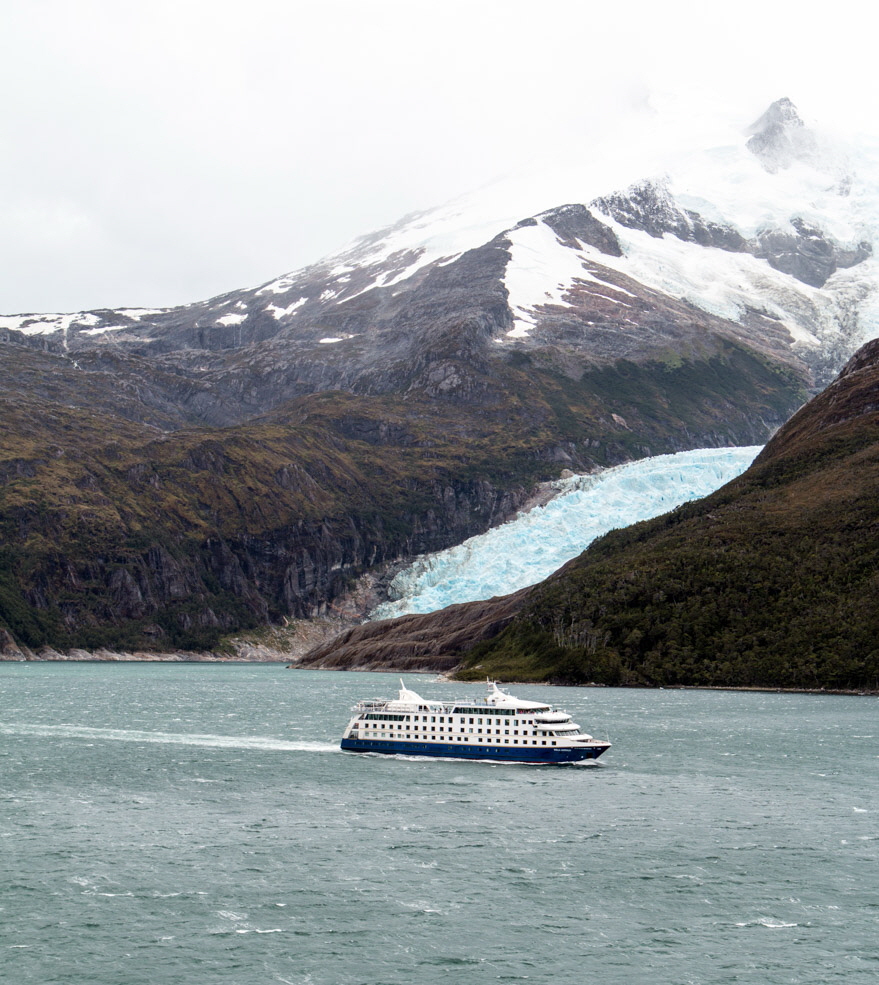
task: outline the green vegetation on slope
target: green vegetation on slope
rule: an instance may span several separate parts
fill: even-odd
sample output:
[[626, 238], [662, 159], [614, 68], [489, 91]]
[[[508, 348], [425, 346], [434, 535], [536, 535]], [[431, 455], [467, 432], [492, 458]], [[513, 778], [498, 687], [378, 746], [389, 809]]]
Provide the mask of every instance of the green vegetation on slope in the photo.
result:
[[651, 521], [609, 534], [533, 591], [513, 622], [495, 638], [480, 644], [468, 653], [459, 676], [578, 683], [862, 689], [879, 689], [879, 379], [879, 369], [862, 358], [858, 372], [845, 375], [793, 418], [746, 473], [712, 496]]

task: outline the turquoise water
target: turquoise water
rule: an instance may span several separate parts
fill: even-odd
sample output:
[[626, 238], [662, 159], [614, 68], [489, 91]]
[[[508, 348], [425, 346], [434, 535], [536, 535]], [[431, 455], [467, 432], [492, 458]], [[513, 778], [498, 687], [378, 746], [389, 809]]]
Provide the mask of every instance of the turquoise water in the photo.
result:
[[[775, 694], [515, 687], [512, 693], [560, 704], [586, 729], [615, 743], [598, 763], [551, 767], [373, 757], [342, 753], [336, 746], [354, 700], [393, 693], [395, 675], [292, 672], [266, 665], [0, 664], [0, 979], [13, 985], [190, 985], [278, 983], [293, 985], [392, 985], [500, 982], [615, 985], [707, 983], [875, 983], [879, 978], [879, 709], [875, 698]], [[415, 674], [406, 683], [432, 698], [478, 693], [474, 686], [436, 683]]]

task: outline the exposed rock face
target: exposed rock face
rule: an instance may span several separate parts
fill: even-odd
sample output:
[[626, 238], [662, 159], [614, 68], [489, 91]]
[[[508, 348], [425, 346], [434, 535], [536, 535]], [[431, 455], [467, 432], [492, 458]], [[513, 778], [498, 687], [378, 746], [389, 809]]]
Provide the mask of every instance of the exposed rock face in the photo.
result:
[[791, 219], [793, 234], [777, 230], [767, 230], [759, 235], [756, 242], [749, 245], [749, 252], [758, 257], [766, 259], [773, 268], [789, 274], [802, 282], [815, 287], [822, 287], [837, 269], [851, 267], [867, 259], [873, 253], [869, 243], [861, 242], [855, 249], [848, 249], [833, 242], [818, 229], [809, 225], [797, 216]]
[[817, 142], [815, 136], [804, 124], [791, 100], [785, 97], [774, 102], [767, 110], [749, 129], [748, 148], [758, 157], [765, 168], [771, 172], [788, 167], [796, 161], [811, 158], [817, 151]]
[[333, 639], [308, 651], [295, 666], [335, 669], [422, 671], [451, 671], [459, 665], [462, 652], [468, 651], [479, 642], [497, 635], [510, 621], [520, 608], [527, 589], [503, 598], [450, 606], [440, 614], [410, 615], [394, 620], [373, 622], [349, 629]]
[[855, 266], [872, 255], [872, 246], [864, 240], [852, 248], [835, 242], [825, 233], [796, 216], [790, 218], [791, 230], [765, 229], [754, 238], [746, 239], [734, 229], [704, 220], [699, 214], [679, 207], [664, 184], [650, 181], [635, 185], [623, 193], [596, 200], [592, 206], [626, 227], [642, 230], [657, 239], [669, 233], [680, 240], [732, 252], [747, 253], [767, 261], [771, 267], [814, 287], [822, 287], [837, 269]]
[[660, 238], [668, 232], [684, 242], [692, 242], [732, 252], [744, 252], [747, 248], [747, 241], [733, 228], [706, 220], [694, 211], [682, 209], [675, 201], [665, 184], [659, 181], [643, 181], [622, 192], [595, 200], [591, 206], [628, 228], [639, 229], [656, 238]]
[[[610, 228], [583, 205], [567, 205], [542, 213], [539, 218], [557, 235], [560, 242], [571, 248], [581, 248], [585, 246], [592, 246], [603, 254], [616, 257], [622, 257], [622, 251], [618, 239]], [[536, 218], [524, 221], [537, 224]]]
[[9, 632], [0, 626], [0, 660], [8, 661], [21, 660], [25, 659], [25, 654], [17, 644]]

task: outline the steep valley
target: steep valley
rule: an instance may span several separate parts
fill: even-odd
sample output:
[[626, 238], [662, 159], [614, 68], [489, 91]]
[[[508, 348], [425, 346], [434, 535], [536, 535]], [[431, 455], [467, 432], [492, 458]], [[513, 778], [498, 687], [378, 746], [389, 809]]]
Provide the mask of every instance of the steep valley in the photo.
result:
[[[762, 444], [811, 396], [821, 391], [862, 342], [876, 333], [873, 180], [824, 147], [782, 99], [728, 155], [729, 174], [710, 153], [689, 177], [653, 176], [623, 191], [584, 188], [583, 202], [547, 199], [542, 212], [519, 211], [515, 195], [476, 196], [405, 218], [326, 259], [264, 284], [177, 308], [10, 315], [0, 318], [0, 639], [8, 656], [102, 647], [163, 653], [223, 649], [228, 636], [324, 615], [367, 573], [380, 591], [388, 572], [419, 554], [448, 547], [509, 517], [547, 480], [663, 453], [703, 447]], [[740, 189], [754, 190], [744, 210]]]
[[[732, 344], [704, 364], [616, 366], [609, 380], [587, 374], [579, 384], [555, 372], [507, 368], [492, 378], [484, 374], [483, 402], [468, 412], [454, 401], [327, 392], [294, 400], [261, 419], [226, 429], [184, 427], [168, 432], [111, 414], [48, 400], [4, 399], [2, 515], [3, 561], [2, 621], [15, 640], [27, 646], [210, 650], [223, 635], [268, 622], [318, 615], [364, 571], [458, 542], [512, 515], [538, 483], [565, 468], [580, 470], [696, 445], [757, 443], [802, 400], [804, 382]], [[93, 406], [127, 398], [124, 386], [89, 394], [89, 370], [78, 369], [79, 403]], [[656, 419], [656, 402], [664, 404], [665, 419]], [[730, 392], [722, 404], [715, 394], [726, 386]]]

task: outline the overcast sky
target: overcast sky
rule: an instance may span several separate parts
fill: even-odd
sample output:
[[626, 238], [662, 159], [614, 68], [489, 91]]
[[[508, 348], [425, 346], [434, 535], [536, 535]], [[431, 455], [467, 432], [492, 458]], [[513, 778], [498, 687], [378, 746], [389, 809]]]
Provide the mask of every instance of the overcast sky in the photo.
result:
[[807, 120], [852, 131], [877, 119], [873, 29], [863, 21], [865, 5], [844, 0], [820, 8], [770, 0], [719, 5], [700, 2], [599, 3], [594, 0], [323, 0], [316, 2], [257, 0], [0, 0], [0, 313], [82, 310], [106, 306], [169, 306], [260, 283], [318, 259], [355, 237], [543, 159], [573, 159], [595, 152], [609, 132], [640, 154], [632, 135], [659, 117], [703, 121], [714, 110], [747, 125], [778, 96], [789, 95]]

